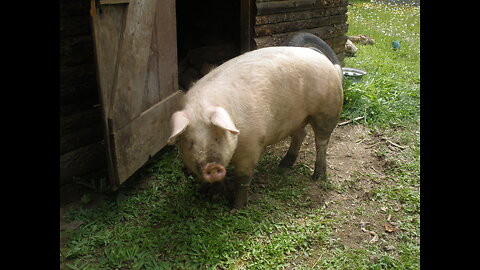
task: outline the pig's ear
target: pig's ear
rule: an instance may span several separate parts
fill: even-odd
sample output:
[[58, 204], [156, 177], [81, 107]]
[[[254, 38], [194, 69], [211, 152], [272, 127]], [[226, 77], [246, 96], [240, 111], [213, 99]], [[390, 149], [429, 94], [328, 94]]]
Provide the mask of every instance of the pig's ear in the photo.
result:
[[212, 124], [228, 131], [235, 135], [239, 134], [239, 131], [235, 126], [230, 116], [226, 110], [224, 108], [220, 107], [214, 107], [210, 116], [210, 120]]
[[171, 128], [172, 132], [167, 142], [170, 146], [171, 145], [175, 144], [179, 135], [184, 132], [189, 123], [189, 120], [186, 115], [184, 111], [177, 111], [172, 115], [171, 120]]

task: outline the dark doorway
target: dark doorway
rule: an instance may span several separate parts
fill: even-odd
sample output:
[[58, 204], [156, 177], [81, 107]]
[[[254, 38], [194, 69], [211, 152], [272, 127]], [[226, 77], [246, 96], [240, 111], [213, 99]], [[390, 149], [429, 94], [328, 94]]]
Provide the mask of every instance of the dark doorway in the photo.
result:
[[209, 71], [213, 68], [234, 57], [241, 53], [241, 0], [206, 0], [198, 1], [176, 0], [177, 28], [177, 43], [179, 82], [180, 89], [188, 90], [193, 82], [204, 76]]

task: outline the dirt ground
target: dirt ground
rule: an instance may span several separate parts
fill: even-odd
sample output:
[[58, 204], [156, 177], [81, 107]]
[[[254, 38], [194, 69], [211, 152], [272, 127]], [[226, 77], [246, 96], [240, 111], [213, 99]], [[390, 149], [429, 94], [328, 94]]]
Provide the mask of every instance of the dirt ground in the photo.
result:
[[[376, 134], [371, 134], [363, 125], [345, 125], [336, 127], [331, 137], [327, 151], [327, 172], [329, 184], [334, 187], [326, 191], [314, 182], [310, 182], [310, 193], [312, 204], [325, 204], [335, 217], [339, 217], [342, 222], [334, 231], [334, 236], [344, 245], [351, 248], [360, 248], [363, 244], [376, 242], [385, 239], [394, 240], [396, 228], [395, 215], [388, 214], [386, 210], [391, 209], [395, 212], [400, 211], [402, 206], [398, 204], [387, 206], [376, 203], [371, 191], [381, 184], [392, 180], [384, 173], [390, 162], [376, 153], [375, 146], [382, 143], [386, 145], [385, 150], [394, 153], [401, 150], [398, 147], [389, 143]], [[300, 161], [307, 165], [313, 173], [315, 158], [315, 144], [313, 130], [307, 125], [307, 136], [300, 150], [297, 162]], [[267, 149], [281, 156], [288, 150], [289, 140], [285, 140], [280, 143]], [[385, 250], [392, 247], [385, 245]]]
[[[354, 248], [358, 248], [361, 243], [374, 239], [375, 235], [369, 232], [383, 231], [383, 226], [386, 222], [387, 216], [382, 215], [380, 209], [371, 209], [368, 202], [369, 198], [369, 191], [379, 183], [370, 179], [377, 179], [384, 180], [385, 176], [383, 173], [385, 166], [385, 162], [374, 154], [374, 146], [380, 139], [370, 135], [366, 129], [360, 125], [350, 126], [337, 127], [332, 135], [330, 148], [327, 153], [328, 161], [328, 166], [327, 173], [329, 173], [332, 183], [341, 184], [355, 177], [354, 188], [349, 188], [341, 194], [337, 192], [329, 192], [325, 202], [340, 214], [342, 210], [349, 213], [349, 217], [345, 218], [343, 226], [336, 228], [335, 234], [344, 245]], [[359, 208], [360, 206], [367, 211], [378, 214], [369, 219], [359, 220], [356, 214], [351, 214], [353, 209]], [[365, 229], [365, 225], [369, 223], [375, 227], [375, 229], [369, 230]], [[372, 175], [375, 177], [358, 177], [359, 175], [364, 176]]]

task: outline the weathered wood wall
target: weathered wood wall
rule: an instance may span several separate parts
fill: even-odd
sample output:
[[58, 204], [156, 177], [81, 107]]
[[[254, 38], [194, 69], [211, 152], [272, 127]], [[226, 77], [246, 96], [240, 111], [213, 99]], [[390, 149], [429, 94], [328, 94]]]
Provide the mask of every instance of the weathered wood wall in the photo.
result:
[[255, 41], [257, 48], [281, 45], [284, 40], [291, 34], [295, 32], [309, 32], [315, 34], [324, 40], [330, 45], [337, 55], [342, 63], [345, 56], [345, 43], [347, 39], [345, 35], [348, 29], [347, 18], [347, 10], [348, 0], [256, 0], [257, 12], [254, 29], [255, 33]]
[[90, 1], [82, 0], [60, 0], [60, 7], [60, 186], [71, 181], [73, 176], [79, 176], [106, 168], [105, 157], [105, 149], [103, 143], [103, 132], [97, 87], [93, 45], [89, 11], [90, 7]]

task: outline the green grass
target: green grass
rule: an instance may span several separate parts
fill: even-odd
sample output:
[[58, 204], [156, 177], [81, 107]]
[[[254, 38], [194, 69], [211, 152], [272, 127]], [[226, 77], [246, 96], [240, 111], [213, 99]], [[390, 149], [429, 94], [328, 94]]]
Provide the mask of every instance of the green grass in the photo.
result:
[[[292, 170], [282, 170], [276, 167], [281, 157], [268, 152], [261, 159], [256, 170], [256, 178], [266, 180], [264, 184], [257, 183], [252, 186], [250, 204], [232, 215], [225, 198], [203, 199], [197, 192], [198, 184], [194, 178], [183, 173], [181, 162], [176, 151], [167, 151], [154, 158], [141, 172], [152, 179], [141, 184], [136, 180], [96, 203], [94, 199], [98, 190], [92, 188], [92, 193], [83, 196], [79, 207], [73, 208], [67, 213], [66, 222], [81, 224], [78, 228], [61, 232], [67, 239], [60, 251], [61, 266], [66, 269], [323, 269], [419, 269], [420, 204], [419, 199], [420, 172], [419, 117], [419, 8], [379, 5], [365, 1], [349, 1], [349, 35], [365, 34], [375, 39], [374, 46], [359, 46], [357, 57], [346, 59], [346, 66], [365, 70], [369, 73], [358, 83], [347, 82], [345, 90], [345, 105], [341, 118], [349, 120], [363, 115], [362, 125], [408, 148], [393, 153], [384, 143], [372, 149], [376, 156], [385, 163], [386, 177], [383, 181], [374, 175], [366, 175], [358, 172], [341, 184], [329, 183], [323, 186], [326, 192], [342, 195], [357, 192], [357, 182], [366, 179], [379, 183], [369, 193], [369, 199], [354, 207], [339, 209], [323, 204], [313, 205], [310, 192], [309, 167], [297, 162]], [[357, 217], [357, 221], [375, 218], [382, 207], [398, 224], [395, 234], [381, 234], [378, 243], [358, 243], [359, 248], [344, 246], [334, 232], [352, 222], [351, 217]], [[402, 47], [397, 52], [391, 49], [392, 40], [399, 40]], [[385, 245], [394, 245], [395, 251], [385, 251]]]
[[[342, 118], [351, 119], [363, 116], [366, 123], [384, 127], [388, 127], [402, 122], [419, 123], [420, 75], [420, 7], [382, 5], [364, 1], [350, 1], [348, 16], [349, 30], [347, 35], [368, 35], [375, 40], [375, 45], [356, 45], [359, 49], [355, 57], [345, 59], [345, 67], [357, 68], [368, 72], [357, 84], [347, 80], [345, 95], [345, 103]], [[393, 50], [391, 43], [397, 39], [401, 46], [399, 50]]]
[[[275, 183], [275, 187], [259, 189], [266, 195], [257, 200], [252, 200], [250, 206], [231, 215], [226, 202], [222, 200], [211, 202], [197, 197], [196, 187], [191, 177], [185, 177], [181, 172], [181, 165], [175, 150], [163, 155], [159, 161], [150, 165], [148, 169], [156, 172], [156, 179], [143, 191], [133, 190], [125, 192], [123, 200], [103, 201], [101, 206], [94, 210], [80, 209], [69, 214], [68, 220], [82, 221], [84, 225], [69, 236], [71, 240], [60, 254], [67, 267], [74, 269], [104, 269], [111, 268], [146, 269], [219, 269], [247, 266], [252, 269], [270, 269], [280, 265], [287, 265], [293, 258], [310, 253], [312, 244], [328, 241], [328, 220], [323, 217], [327, 214], [320, 209], [292, 214], [290, 207], [300, 203], [302, 189], [291, 189], [294, 179], [280, 173], [270, 177], [284, 180]], [[272, 160], [265, 157], [262, 161], [266, 167], [273, 166]], [[284, 200], [291, 197], [291, 203]]]

